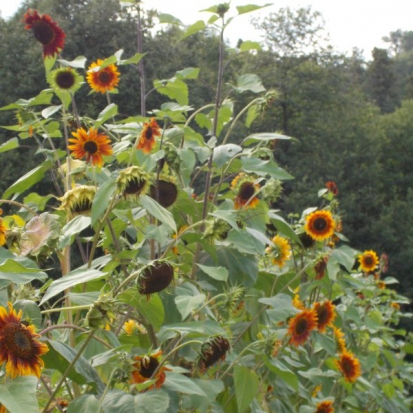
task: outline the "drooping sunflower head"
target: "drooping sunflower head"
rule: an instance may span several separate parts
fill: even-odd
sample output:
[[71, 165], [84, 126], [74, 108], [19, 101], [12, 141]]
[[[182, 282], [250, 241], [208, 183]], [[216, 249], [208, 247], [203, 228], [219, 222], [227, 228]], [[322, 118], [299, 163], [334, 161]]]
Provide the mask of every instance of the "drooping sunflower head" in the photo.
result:
[[35, 326], [21, 321], [22, 312], [17, 313], [13, 308], [12, 304], [8, 303], [8, 312], [5, 307], [0, 307], [0, 363], [6, 363], [6, 374], [12, 378], [20, 376], [33, 375], [40, 377], [41, 372], [41, 368], [44, 364], [41, 356], [48, 351], [47, 345], [36, 339], [40, 336], [35, 333]]
[[350, 383], [354, 383], [361, 374], [361, 367], [359, 361], [351, 352], [345, 351], [339, 355], [341, 356], [336, 361], [336, 365], [343, 375], [346, 381]]
[[231, 188], [235, 195], [234, 205], [235, 209], [242, 209], [255, 208], [259, 204], [259, 200], [256, 195], [260, 188], [259, 184], [255, 182], [255, 179], [241, 172], [233, 180], [231, 184]]
[[315, 274], [315, 279], [318, 280], [322, 279], [324, 277], [326, 269], [327, 269], [327, 265], [329, 258], [328, 256], [323, 256], [318, 259], [314, 267]]
[[66, 210], [70, 217], [81, 215], [90, 216], [93, 200], [97, 190], [96, 186], [90, 186], [82, 185], [74, 188], [66, 192], [62, 198], [60, 198], [61, 202], [61, 206], [60, 209]]
[[166, 377], [165, 371], [170, 371], [172, 370], [163, 365], [160, 368], [162, 352], [163, 351], [159, 350], [149, 355], [142, 356], [138, 356], [134, 357], [134, 361], [131, 382], [134, 383], [143, 383], [151, 379], [156, 380], [154, 384], [148, 387], [148, 389], [159, 388], [162, 386], [165, 381]]
[[379, 263], [379, 259], [376, 253], [372, 250], [368, 250], [363, 252], [363, 254], [360, 254], [358, 258], [360, 265], [361, 270], [367, 273], [370, 273], [374, 271]]
[[336, 183], [333, 181], [330, 181], [326, 182], [326, 188], [329, 189], [327, 190], [333, 194], [331, 195], [337, 196], [338, 194], [338, 189]]
[[221, 360], [225, 360], [226, 355], [230, 348], [230, 343], [225, 337], [221, 336], [215, 336], [207, 341], [202, 345], [198, 360], [198, 367], [202, 373], [204, 372], [210, 367], [216, 363]]
[[162, 207], [167, 208], [173, 205], [177, 199], [178, 193], [178, 189], [175, 183], [170, 180], [163, 179], [159, 179], [156, 183], [150, 186], [150, 197], [156, 200]]
[[103, 156], [109, 156], [113, 153], [109, 137], [102, 133], [98, 133], [97, 129], [91, 128], [87, 131], [80, 127], [76, 132], [72, 132], [73, 138], [68, 139], [72, 144], [68, 146], [68, 148], [76, 159], [86, 158], [86, 162], [90, 162], [94, 165], [101, 166], [103, 165]]
[[54, 22], [48, 14], [39, 15], [37, 11], [29, 9], [25, 14], [22, 21], [26, 24], [25, 28], [32, 31], [36, 39], [42, 44], [44, 57], [49, 56], [53, 56], [58, 53], [63, 49], [65, 41], [65, 32], [60, 28], [56, 22]]
[[335, 226], [335, 222], [332, 215], [330, 211], [324, 210], [316, 210], [306, 216], [306, 220], [304, 228], [307, 234], [312, 238], [317, 241], [323, 241], [329, 238], [334, 234]]
[[159, 126], [155, 118], [151, 118], [149, 122], [144, 123], [143, 127], [140, 134], [138, 143], [137, 148], [142, 150], [146, 154], [150, 153], [154, 147], [156, 142], [155, 138], [161, 136], [161, 131]]
[[285, 265], [286, 261], [288, 261], [292, 253], [290, 245], [287, 239], [277, 234], [272, 240], [274, 247], [269, 247], [265, 250], [271, 255], [273, 263], [281, 268]]
[[117, 179], [117, 184], [119, 192], [127, 199], [133, 200], [137, 200], [140, 196], [146, 194], [149, 190], [151, 182], [151, 176], [144, 170], [138, 166], [131, 166], [121, 171]]
[[82, 81], [83, 83], [83, 78], [77, 71], [70, 67], [65, 67], [63, 68], [56, 69], [50, 72], [47, 77], [48, 82], [54, 91], [59, 94], [70, 93], [75, 93], [81, 86]]
[[327, 300], [322, 303], [318, 302], [314, 303], [314, 309], [317, 315], [317, 327], [319, 332], [325, 332], [327, 326], [331, 325], [334, 320], [336, 316], [334, 304], [331, 301]]
[[152, 295], [151, 294], [159, 292], [165, 289], [171, 284], [174, 279], [174, 268], [172, 264], [167, 261], [163, 260], [156, 260], [141, 269], [138, 279], [137, 283], [139, 292], [148, 296]]
[[279, 180], [273, 178], [269, 178], [266, 182], [262, 189], [262, 196], [265, 201], [269, 204], [274, 203], [280, 198], [282, 191], [282, 182]]
[[311, 331], [317, 328], [317, 313], [312, 309], [305, 309], [299, 313], [295, 316], [291, 318], [289, 322], [288, 335], [290, 335], [290, 343], [293, 345], [298, 347], [306, 342], [310, 335]]
[[327, 400], [321, 402], [316, 405], [316, 409], [314, 413], [334, 413], [333, 401]]
[[99, 59], [97, 61], [92, 63], [89, 67], [86, 78], [89, 85], [95, 92], [104, 93], [112, 91], [119, 83], [119, 78], [120, 74], [115, 64], [110, 64], [106, 66], [102, 67], [103, 60]]

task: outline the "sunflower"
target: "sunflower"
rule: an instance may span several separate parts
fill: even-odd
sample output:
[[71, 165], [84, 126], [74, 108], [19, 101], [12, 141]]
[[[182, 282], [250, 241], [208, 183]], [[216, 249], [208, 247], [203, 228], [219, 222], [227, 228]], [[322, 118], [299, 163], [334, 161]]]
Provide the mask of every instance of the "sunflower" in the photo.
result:
[[235, 209], [250, 208], [255, 208], [259, 204], [259, 200], [256, 195], [260, 188], [260, 185], [256, 183], [249, 177], [243, 173], [239, 173], [233, 180], [231, 184], [231, 188], [235, 193]]
[[316, 405], [316, 409], [314, 413], [334, 413], [333, 402], [331, 401], [325, 401], [321, 402]]
[[75, 93], [81, 86], [82, 81], [83, 83], [83, 78], [77, 71], [70, 67], [64, 67], [66, 68], [61, 68], [51, 71], [47, 77], [48, 82], [54, 91], [61, 94], [68, 93]]
[[334, 326], [333, 325], [333, 330], [335, 342], [336, 342], [337, 352], [340, 353], [346, 352], [346, 346], [345, 337], [343, 332], [341, 329]]
[[270, 247], [265, 250], [272, 254], [272, 262], [282, 268], [291, 256], [291, 248], [287, 239], [277, 234], [272, 240], [272, 241], [276, 248]]
[[222, 336], [216, 336], [203, 343], [201, 347], [201, 350], [198, 361], [198, 366], [201, 372], [204, 372], [210, 367], [217, 362], [221, 360], [225, 360], [226, 355], [230, 348], [230, 344], [228, 340]]
[[138, 280], [138, 289], [141, 294], [145, 294], [148, 296], [151, 294], [162, 291], [169, 286], [174, 279], [174, 268], [171, 264], [166, 261], [161, 260], [157, 260], [146, 266], [142, 269], [139, 275]]
[[163, 351], [159, 350], [147, 356], [136, 356], [134, 359], [135, 363], [133, 365], [134, 369], [132, 372], [132, 377], [131, 379], [132, 383], [143, 383], [147, 381], [152, 378], [153, 374], [157, 371], [153, 379], [157, 381], [147, 389], [159, 388], [162, 386], [166, 378], [165, 371], [170, 371], [172, 370], [164, 366], [159, 368], [160, 364], [160, 359]]
[[3, 224], [3, 220], [0, 218], [0, 246], [2, 246], [6, 244], [6, 237], [7, 229]]
[[395, 310], [398, 311], [400, 310], [400, 305], [396, 302], [391, 302], [390, 306]]
[[150, 175], [144, 170], [138, 166], [131, 166], [121, 171], [117, 179], [117, 184], [119, 192], [123, 195], [125, 199], [137, 200], [140, 196], [145, 194], [149, 191], [150, 183]]
[[368, 250], [363, 252], [363, 254], [360, 254], [358, 258], [360, 263], [360, 266], [361, 270], [367, 273], [373, 272], [376, 268], [379, 263], [379, 259], [376, 253], [372, 250]]
[[361, 369], [359, 360], [350, 352], [346, 351], [340, 354], [340, 359], [336, 360], [336, 364], [338, 368], [341, 372], [347, 382], [354, 383], [361, 374]]
[[305, 310], [306, 307], [305, 306], [303, 302], [300, 298], [300, 296], [299, 292], [300, 288], [298, 286], [293, 292], [294, 294], [292, 302], [292, 305], [296, 308], [300, 310]]
[[142, 150], [145, 154], [149, 154], [152, 150], [155, 145], [155, 136], [161, 136], [161, 132], [158, 124], [157, 123], [155, 118], [151, 118], [151, 120], [143, 125], [142, 131], [141, 131], [137, 148]]
[[104, 60], [98, 59], [97, 61], [92, 63], [89, 67], [86, 78], [91, 88], [96, 92], [105, 93], [111, 91], [118, 85], [120, 73], [119, 73], [115, 64], [110, 64], [104, 68], [100, 68]]
[[327, 265], [329, 258], [328, 256], [324, 256], [317, 261], [314, 267], [314, 270], [316, 274], [315, 279], [318, 280], [322, 279], [324, 277], [327, 266]]
[[318, 302], [314, 303], [313, 309], [317, 314], [317, 325], [318, 331], [322, 333], [325, 332], [327, 326], [331, 325], [336, 316], [335, 307], [331, 301], [328, 300], [322, 303]]
[[147, 334], [147, 331], [145, 327], [141, 324], [132, 319], [126, 321], [123, 326], [123, 329], [128, 336], [132, 336], [138, 333], [141, 334]]
[[317, 313], [312, 309], [306, 309], [290, 319], [289, 323], [288, 334], [291, 336], [290, 341], [291, 344], [297, 346], [304, 344], [307, 340], [310, 335], [311, 331], [317, 328]]
[[60, 209], [65, 209], [69, 215], [69, 216], [73, 217], [78, 215], [82, 215], [89, 216], [91, 212], [92, 205], [97, 189], [95, 186], [80, 185], [66, 192], [63, 197], [59, 198], [61, 205]]
[[91, 161], [92, 165], [103, 166], [103, 160], [102, 155], [108, 156], [112, 154], [112, 149], [110, 145], [110, 141], [108, 137], [102, 133], [98, 133], [97, 129], [91, 128], [87, 131], [80, 127], [76, 132], [72, 132], [73, 138], [68, 140], [73, 144], [68, 146], [68, 149], [72, 151], [73, 156], [77, 159], [80, 159], [86, 157], [86, 162]]
[[61, 28], [53, 21], [49, 15], [45, 14], [40, 16], [36, 10], [29, 9], [24, 15], [23, 22], [26, 24], [25, 29], [32, 30], [35, 37], [43, 46], [43, 53], [44, 57], [49, 56], [53, 56], [63, 49], [65, 41], [65, 34]]
[[0, 306], [0, 363], [6, 363], [6, 374], [13, 378], [20, 376], [33, 375], [40, 377], [40, 371], [44, 364], [43, 360], [40, 357], [48, 351], [47, 345], [35, 339], [40, 336], [35, 333], [35, 327], [30, 324], [27, 325], [21, 322], [22, 313], [21, 309], [17, 314], [13, 308], [11, 303], [8, 303], [9, 311], [7, 312], [6, 308]]
[[336, 183], [333, 181], [328, 181], [327, 183], [326, 181], [326, 186], [328, 190], [328, 191], [332, 193], [332, 195], [337, 196], [338, 194], [338, 189]]
[[156, 200], [162, 207], [167, 208], [175, 203], [178, 195], [178, 189], [174, 182], [162, 179], [159, 179], [155, 184], [150, 186], [150, 197]]
[[306, 216], [306, 221], [304, 229], [308, 235], [317, 241], [321, 241], [325, 240], [329, 238], [334, 234], [335, 226], [335, 222], [330, 211], [324, 210], [317, 210]]

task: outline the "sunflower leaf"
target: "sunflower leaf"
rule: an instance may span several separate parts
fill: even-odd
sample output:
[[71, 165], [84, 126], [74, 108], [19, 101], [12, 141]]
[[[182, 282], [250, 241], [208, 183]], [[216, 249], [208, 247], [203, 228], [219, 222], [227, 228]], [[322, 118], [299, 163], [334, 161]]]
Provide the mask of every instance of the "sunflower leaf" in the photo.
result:
[[11, 412], [38, 413], [38, 404], [36, 394], [38, 379], [33, 376], [23, 376], [7, 382], [4, 384], [0, 385], [0, 403], [7, 408]]
[[117, 390], [112, 390], [107, 393], [102, 404], [104, 407], [104, 413], [163, 413], [167, 412], [170, 402], [168, 394], [162, 390], [157, 390], [139, 394], [133, 395]]
[[113, 194], [117, 187], [116, 180], [112, 178], [105, 181], [103, 185], [98, 189], [96, 193], [92, 204], [91, 215], [91, 225], [94, 226], [98, 219], [102, 216], [106, 209]]
[[109, 119], [115, 116], [118, 112], [118, 106], [115, 104], [111, 103], [101, 112], [99, 113], [98, 118], [95, 122], [93, 128], [97, 128], [100, 126]]
[[235, 392], [238, 408], [238, 412], [241, 413], [245, 412], [255, 397], [257, 391], [259, 387], [259, 379], [256, 373], [250, 369], [250, 368], [238, 365], [235, 365], [234, 370], [234, 380]]
[[150, 197], [146, 195], [140, 195], [139, 201], [143, 208], [150, 214], [169, 227], [175, 232], [177, 232], [176, 224], [172, 214], [168, 210], [164, 208], [158, 203]]

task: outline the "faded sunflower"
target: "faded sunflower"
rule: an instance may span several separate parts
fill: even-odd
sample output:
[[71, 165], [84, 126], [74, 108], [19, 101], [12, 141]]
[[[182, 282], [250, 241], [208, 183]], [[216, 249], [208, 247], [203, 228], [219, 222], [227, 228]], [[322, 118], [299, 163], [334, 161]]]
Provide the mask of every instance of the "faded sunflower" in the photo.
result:
[[316, 405], [316, 409], [314, 413], [334, 413], [333, 402], [331, 401], [325, 401], [321, 402]]
[[326, 181], [326, 186], [329, 192], [330, 192], [335, 196], [339, 195], [338, 194], [338, 189], [336, 183], [333, 181], [328, 181], [327, 183]]
[[87, 131], [80, 127], [76, 132], [72, 132], [73, 137], [68, 140], [73, 144], [68, 146], [68, 149], [72, 151], [72, 155], [77, 159], [80, 159], [86, 157], [86, 162], [91, 161], [92, 165], [103, 166], [103, 155], [108, 156], [113, 153], [109, 138], [104, 133], [98, 133], [97, 129], [91, 128]]
[[121, 171], [117, 179], [117, 184], [119, 192], [127, 199], [136, 200], [142, 195], [146, 194], [149, 190], [150, 185], [151, 181], [151, 177], [145, 170], [138, 166], [131, 166]]
[[305, 343], [310, 335], [311, 331], [317, 328], [317, 313], [312, 309], [306, 309], [290, 319], [289, 324], [288, 332], [287, 334], [291, 336], [290, 339], [290, 343], [295, 346], [301, 345]]
[[111, 91], [118, 85], [120, 73], [119, 73], [115, 64], [109, 64], [108, 66], [101, 68], [100, 67], [104, 61], [100, 59], [96, 60], [98, 61], [92, 63], [89, 67], [86, 78], [91, 88], [96, 92], [105, 93]]
[[150, 197], [156, 200], [162, 207], [167, 208], [174, 204], [178, 196], [178, 189], [175, 183], [170, 180], [160, 179], [154, 184], [150, 188]]
[[272, 240], [274, 247], [269, 247], [265, 250], [272, 255], [272, 262], [277, 265], [281, 268], [285, 265], [286, 261], [288, 261], [292, 254], [290, 245], [287, 239], [277, 234]]
[[314, 303], [313, 309], [317, 314], [317, 325], [318, 331], [322, 333], [325, 332], [327, 326], [331, 325], [336, 316], [334, 304], [329, 300], [322, 303], [318, 302]]
[[151, 118], [149, 122], [144, 123], [142, 130], [140, 134], [139, 140], [137, 148], [142, 150], [146, 154], [150, 153], [154, 147], [156, 142], [154, 137], [161, 136], [161, 131], [159, 126], [157, 123], [155, 118]]
[[341, 353], [346, 352], [346, 347], [345, 336], [342, 330], [341, 329], [334, 326], [333, 325], [334, 338], [336, 343], [337, 351], [337, 352]]
[[34, 325], [29, 324], [27, 325], [21, 322], [22, 313], [21, 309], [17, 314], [13, 308], [11, 303], [8, 303], [9, 311], [7, 312], [6, 308], [0, 306], [0, 363], [6, 363], [6, 374], [12, 378], [20, 376], [33, 375], [40, 377], [41, 372], [41, 368], [45, 364], [40, 357], [48, 351], [47, 345], [37, 340], [38, 334], [36, 334]]
[[359, 260], [361, 270], [367, 273], [372, 272], [374, 271], [379, 263], [379, 259], [376, 253], [372, 250], [368, 250], [363, 252], [363, 254], [360, 254], [358, 258]]
[[354, 383], [361, 374], [361, 369], [359, 360], [350, 352], [344, 351], [340, 356], [339, 360], [336, 360], [336, 364], [338, 368], [341, 372], [347, 382]]
[[44, 57], [49, 56], [53, 56], [58, 53], [63, 49], [66, 35], [56, 22], [54, 22], [48, 14], [39, 15], [37, 11], [29, 9], [24, 15], [23, 22], [26, 24], [25, 29], [32, 30], [35, 37], [43, 46], [43, 53]]
[[153, 378], [156, 382], [147, 389], [159, 388], [162, 386], [166, 378], [165, 371], [170, 371], [172, 370], [164, 366], [159, 368], [160, 364], [160, 360], [163, 352], [159, 350], [147, 356], [136, 356], [134, 359], [135, 363], [133, 365], [134, 369], [132, 372], [132, 377], [131, 379], [132, 383], [143, 383], [151, 379], [156, 370], [158, 371]]
[[254, 182], [254, 180], [249, 177], [245, 174], [241, 172], [233, 180], [231, 184], [231, 188], [235, 193], [235, 209], [250, 208], [255, 208], [259, 204], [259, 200], [256, 195], [260, 188], [259, 184]]
[[97, 189], [95, 186], [80, 185], [66, 192], [63, 197], [59, 198], [61, 205], [60, 209], [65, 209], [70, 216], [73, 217], [78, 215], [82, 215], [89, 216], [91, 212], [92, 205]]
[[141, 269], [138, 279], [138, 289], [141, 294], [146, 294], [148, 297], [151, 294], [162, 291], [170, 285], [174, 279], [174, 268], [169, 262], [162, 260], [154, 261]]
[[201, 372], [205, 372], [211, 366], [221, 360], [225, 360], [226, 355], [230, 348], [230, 344], [228, 340], [222, 336], [215, 336], [210, 339], [202, 344], [200, 353], [198, 361], [198, 366]]
[[47, 77], [48, 82], [54, 91], [61, 94], [68, 93], [75, 93], [81, 86], [83, 80], [83, 76], [79, 75], [77, 71], [70, 67], [64, 67], [66, 68], [61, 68], [51, 71]]
[[330, 211], [324, 210], [317, 210], [306, 216], [306, 220], [304, 229], [308, 235], [317, 241], [323, 241], [329, 238], [334, 234], [335, 226], [335, 222]]

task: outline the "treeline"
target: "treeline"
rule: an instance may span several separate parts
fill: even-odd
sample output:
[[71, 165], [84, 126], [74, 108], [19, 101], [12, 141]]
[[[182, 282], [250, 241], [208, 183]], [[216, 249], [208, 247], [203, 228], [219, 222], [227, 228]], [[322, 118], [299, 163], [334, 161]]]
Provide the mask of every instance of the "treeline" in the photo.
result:
[[[389, 255], [389, 275], [400, 280], [399, 291], [412, 298], [413, 238], [413, 161], [413, 61], [413, 32], [394, 31], [387, 38], [389, 49], [374, 48], [371, 61], [366, 61], [357, 49], [349, 57], [338, 53], [327, 43], [321, 16], [309, 8], [296, 10], [282, 9], [253, 24], [264, 36], [264, 47], [252, 53], [228, 48], [227, 56], [232, 61], [226, 66], [225, 79], [228, 85], [241, 73], [257, 73], [265, 86], [278, 92], [271, 106], [250, 127], [253, 132], [278, 131], [294, 138], [290, 141], [277, 141], [273, 149], [277, 162], [296, 178], [284, 184], [283, 197], [277, 205], [287, 219], [293, 220], [304, 207], [321, 205], [316, 193], [329, 181], [335, 181], [339, 189], [338, 199], [343, 220], [343, 232], [353, 247], [361, 250], [370, 249]], [[29, 99], [50, 86], [45, 82], [42, 58], [31, 34], [24, 30], [22, 16], [29, 7], [51, 15], [68, 35], [63, 58], [70, 61], [80, 55], [86, 56], [89, 64], [98, 58], [105, 58], [122, 48], [126, 57], [137, 53], [136, 21], [121, 9], [118, 0], [68, 0], [64, 2], [49, 0], [32, 0], [25, 3], [12, 19], [0, 21], [0, 107], [20, 99]], [[159, 28], [155, 11], [149, 11], [145, 18], [144, 57], [147, 94], [147, 110], [159, 108], [166, 98], [152, 90], [153, 79], [169, 79], [179, 70], [188, 67], [201, 67], [199, 79], [189, 81], [190, 101], [197, 107], [213, 101], [217, 58], [218, 40], [212, 32], [201, 32], [181, 40], [182, 29], [173, 25]], [[22, 141], [19, 150], [0, 157], [2, 176], [0, 187], [1, 193], [22, 175], [22, 168], [29, 170], [42, 161], [42, 154], [34, 154], [35, 145], [29, 138]], [[140, 83], [137, 68], [132, 65], [121, 68], [120, 94], [112, 97], [124, 118], [140, 113]], [[94, 118], [107, 104], [105, 97], [96, 96], [86, 99], [89, 89], [84, 86], [77, 96], [78, 110]], [[18, 124], [9, 112], [0, 112], [0, 125]], [[13, 132], [1, 130], [0, 144], [14, 136]], [[249, 133], [247, 129], [240, 126], [237, 135], [240, 141]], [[237, 100], [234, 104], [242, 106], [250, 96]], [[36, 189], [47, 194], [50, 189], [44, 186]], [[56, 139], [56, 146], [64, 146]]]

